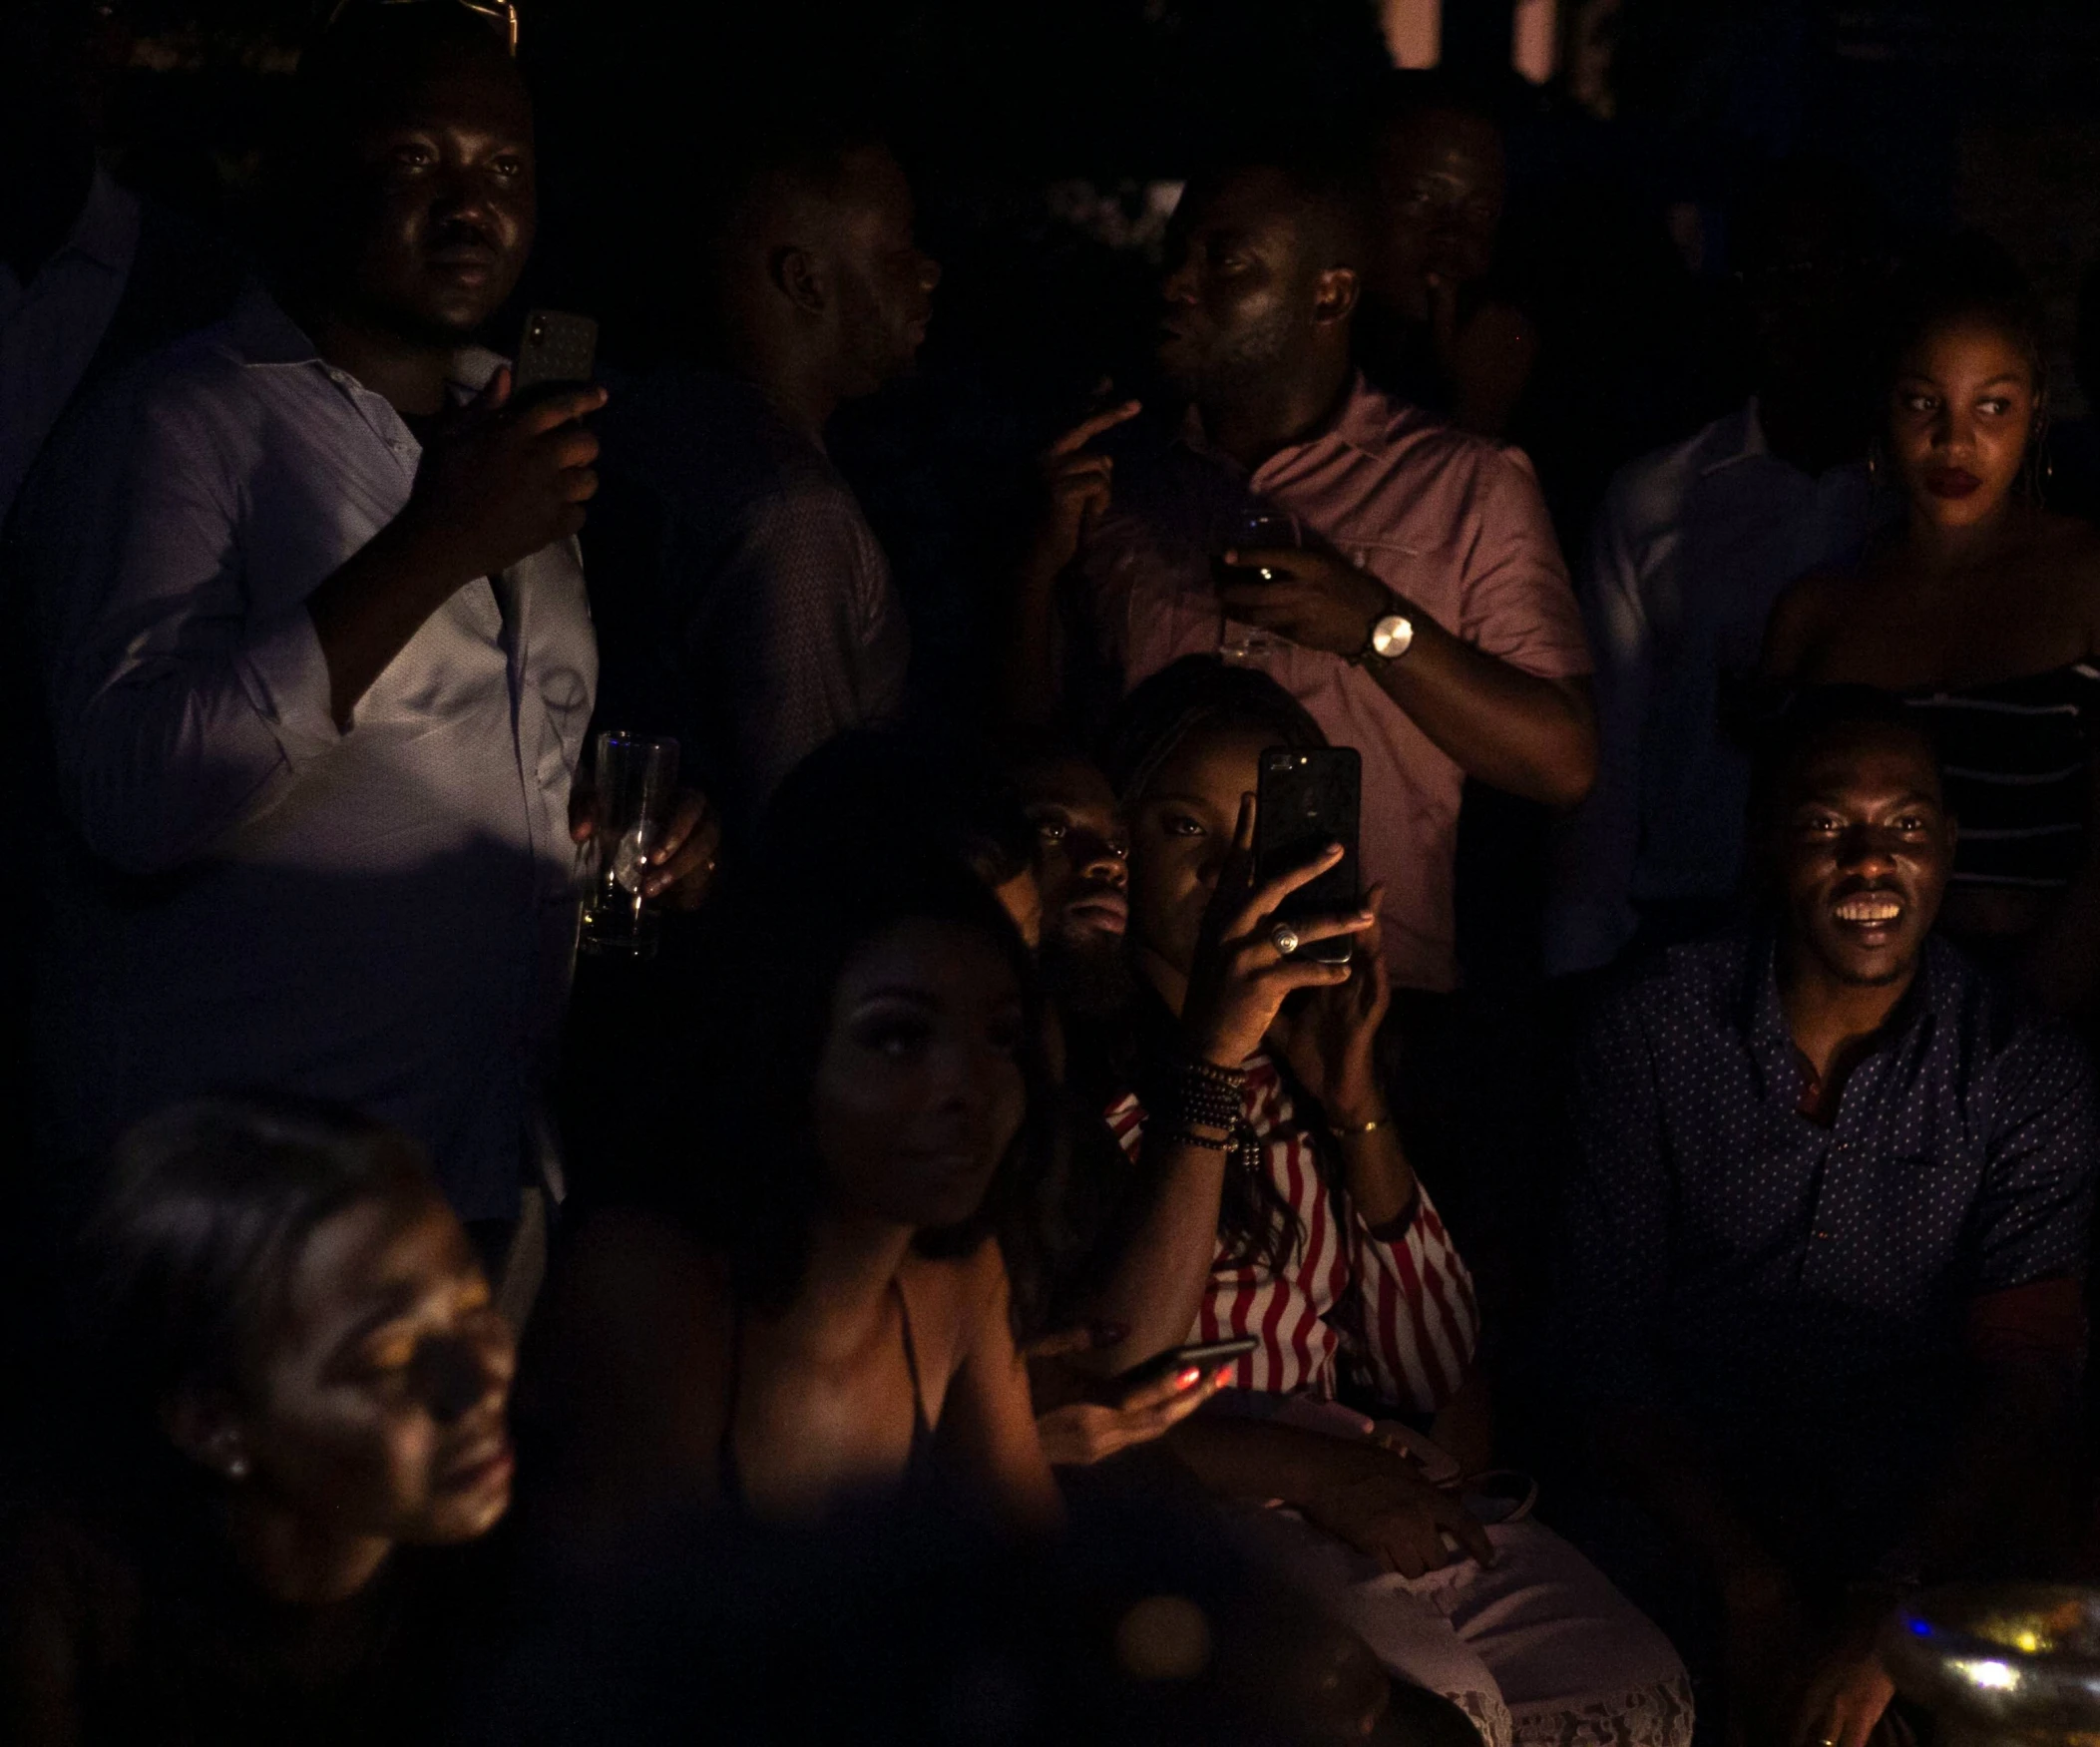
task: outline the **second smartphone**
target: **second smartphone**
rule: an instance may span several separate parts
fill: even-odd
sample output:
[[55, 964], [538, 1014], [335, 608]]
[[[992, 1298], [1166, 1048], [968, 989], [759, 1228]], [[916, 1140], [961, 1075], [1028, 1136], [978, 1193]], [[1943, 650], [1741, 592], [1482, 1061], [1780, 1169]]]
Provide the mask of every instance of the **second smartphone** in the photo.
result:
[[[1358, 910], [1363, 900], [1359, 859], [1361, 761], [1357, 750], [1347, 747], [1295, 748], [1273, 747], [1263, 751], [1259, 765], [1254, 873], [1258, 884], [1313, 861], [1334, 842], [1343, 844], [1342, 860], [1290, 894], [1274, 914], [1285, 923]], [[1354, 950], [1355, 937], [1346, 935], [1304, 942], [1295, 956], [1329, 964], [1347, 964]]]

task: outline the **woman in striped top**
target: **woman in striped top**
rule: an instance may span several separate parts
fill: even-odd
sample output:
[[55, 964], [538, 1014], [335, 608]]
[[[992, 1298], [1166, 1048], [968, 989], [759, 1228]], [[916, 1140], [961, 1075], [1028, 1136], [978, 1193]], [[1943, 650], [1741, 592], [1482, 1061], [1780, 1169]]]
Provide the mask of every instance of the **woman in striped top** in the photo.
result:
[[1959, 835], [1956, 862], [1939, 927], [1985, 961], [2001, 966], [2057, 1012], [2088, 1010], [2100, 988], [2100, 853], [2092, 740], [2100, 714], [2100, 540], [2087, 524], [2043, 510], [2035, 484], [2046, 406], [2036, 311], [2010, 263], [1969, 245], [1922, 276], [1912, 291], [1892, 369], [1876, 470], [1904, 495], [1907, 514], [1852, 574], [1813, 574], [1783, 597], [1768, 631], [1765, 667], [1771, 677], [1798, 683], [1867, 683], [1901, 695], [1934, 726]]
[[1209, 1275], [1183, 1316], [1192, 1341], [1247, 1333], [1260, 1342], [1218, 1401], [1168, 1434], [1169, 1446], [1207, 1487], [1230, 1501], [1251, 1541], [1363, 1635], [1396, 1671], [1459, 1702], [1492, 1747], [1550, 1740], [1683, 1747], [1692, 1712], [1682, 1668], [1666, 1639], [1566, 1543], [1532, 1522], [1483, 1525], [1446, 1482], [1484, 1466], [1491, 1451], [1484, 1383], [1476, 1366], [1478, 1319], [1470, 1276], [1396, 1139], [1373, 1059], [1389, 992], [1369, 915], [1350, 928], [1365, 945], [1349, 978], [1302, 992], [1234, 1053], [1206, 1055], [1198, 1016], [1231, 966], [1282, 961], [1250, 869], [1256, 770], [1265, 747], [1324, 743], [1302, 708], [1261, 671], [1191, 656], [1149, 679], [1128, 698], [1107, 760], [1131, 820], [1129, 943], [1145, 994], [1121, 1047], [1074, 1052], [1074, 1061], [1121, 1067], [1122, 1081], [1103, 1101], [1111, 1128], [1138, 1170], [1200, 1148], [1224, 1159], [1193, 1230]]

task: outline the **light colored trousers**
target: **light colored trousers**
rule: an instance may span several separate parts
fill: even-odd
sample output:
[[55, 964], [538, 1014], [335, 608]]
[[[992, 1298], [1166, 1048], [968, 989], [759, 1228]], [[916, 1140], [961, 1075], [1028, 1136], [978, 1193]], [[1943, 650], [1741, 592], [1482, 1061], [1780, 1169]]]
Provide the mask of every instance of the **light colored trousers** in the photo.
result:
[[1533, 1521], [1488, 1527], [1497, 1562], [1485, 1569], [1465, 1555], [1419, 1578], [1403, 1578], [1286, 1509], [1271, 1507], [1233, 1513], [1256, 1558], [1317, 1600], [1365, 1639], [1392, 1672], [1449, 1698], [1467, 1712], [1488, 1747], [1689, 1747], [1694, 1705], [1684, 1666], [1664, 1635], [1568, 1542]]

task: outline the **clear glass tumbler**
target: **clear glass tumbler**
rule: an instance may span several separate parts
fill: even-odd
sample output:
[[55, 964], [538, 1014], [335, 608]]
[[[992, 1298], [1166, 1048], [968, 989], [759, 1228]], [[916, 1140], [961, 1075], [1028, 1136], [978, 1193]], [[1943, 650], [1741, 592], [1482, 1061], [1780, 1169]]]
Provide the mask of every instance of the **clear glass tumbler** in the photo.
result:
[[643, 897], [644, 858], [661, 845], [674, 812], [679, 748], [674, 739], [648, 737], [608, 729], [597, 736], [594, 775], [595, 830], [588, 846], [593, 872], [582, 915], [580, 948], [595, 954], [647, 958], [655, 952], [661, 918]]
[[[1264, 509], [1249, 509], [1228, 518], [1217, 539], [1211, 568], [1217, 585], [1274, 582], [1277, 574], [1271, 570], [1224, 563], [1224, 552], [1264, 548], [1301, 548], [1304, 544], [1301, 526], [1292, 515]], [[1218, 654], [1228, 664], [1259, 664], [1282, 647], [1282, 641], [1266, 631], [1239, 623], [1221, 612]]]

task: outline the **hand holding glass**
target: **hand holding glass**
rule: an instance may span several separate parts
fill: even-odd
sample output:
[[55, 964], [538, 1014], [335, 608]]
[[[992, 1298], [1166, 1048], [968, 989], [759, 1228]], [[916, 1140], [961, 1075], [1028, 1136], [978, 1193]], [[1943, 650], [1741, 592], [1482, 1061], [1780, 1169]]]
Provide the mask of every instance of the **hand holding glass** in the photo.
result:
[[594, 829], [587, 848], [594, 869], [582, 917], [580, 947], [588, 953], [645, 958], [654, 953], [661, 916], [645, 900], [646, 858], [661, 848], [674, 811], [679, 748], [675, 740], [651, 738], [606, 729], [596, 739]]
[[[1304, 543], [1299, 522], [1288, 514], [1258, 509], [1243, 511], [1229, 518], [1220, 532], [1219, 551], [1212, 561], [1214, 579], [1220, 588], [1276, 580], [1273, 571], [1224, 562], [1223, 553], [1268, 548], [1301, 548]], [[1257, 664], [1280, 649], [1281, 641], [1265, 631], [1236, 622], [1221, 611], [1218, 655], [1229, 664]]]

